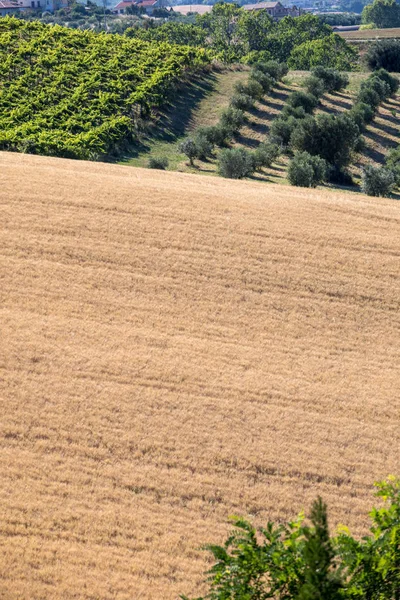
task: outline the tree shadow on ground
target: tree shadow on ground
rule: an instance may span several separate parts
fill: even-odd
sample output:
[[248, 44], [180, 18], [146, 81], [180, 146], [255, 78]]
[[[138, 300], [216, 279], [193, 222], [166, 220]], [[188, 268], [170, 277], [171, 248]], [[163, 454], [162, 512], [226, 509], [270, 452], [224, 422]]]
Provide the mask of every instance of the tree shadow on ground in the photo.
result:
[[274, 88], [269, 94], [269, 99], [272, 98], [272, 99], [280, 101], [281, 103], [285, 103], [287, 99], [287, 97], [291, 94], [293, 90], [289, 89], [285, 89], [279, 88], [281, 89]]
[[212, 73], [203, 73], [193, 78], [188, 82], [179, 86], [174, 93], [171, 101], [155, 113], [152, 120], [147, 129], [136, 143], [131, 146], [125, 154], [124, 158], [128, 160], [132, 158], [136, 158], [139, 154], [150, 151], [151, 146], [151, 142], [155, 140], [163, 142], [172, 143], [176, 141], [185, 134], [187, 128], [193, 121], [193, 113], [198, 106], [202, 99], [214, 90], [217, 80], [216, 74]]
[[329, 94], [326, 98], [331, 104], [346, 111], [351, 109], [353, 105], [353, 103], [347, 98], [349, 97], [344, 97], [344, 98], [338, 94]]
[[394, 140], [390, 139], [383, 133], [378, 133], [379, 129], [374, 121], [373, 125], [376, 130], [368, 129], [364, 134], [365, 140], [370, 140], [374, 143], [384, 148], [392, 148], [398, 146], [398, 140]]
[[395, 128], [389, 125], [388, 125], [384, 122], [380, 122], [385, 120], [381, 118], [383, 116], [379, 114], [375, 119], [372, 124], [374, 128], [383, 132], [387, 135], [394, 137], [398, 137], [400, 136], [400, 132], [399, 128]]
[[259, 145], [260, 141], [256, 139], [252, 138], [248, 136], [239, 134], [236, 138], [236, 142], [241, 145], [252, 149], [256, 148]]

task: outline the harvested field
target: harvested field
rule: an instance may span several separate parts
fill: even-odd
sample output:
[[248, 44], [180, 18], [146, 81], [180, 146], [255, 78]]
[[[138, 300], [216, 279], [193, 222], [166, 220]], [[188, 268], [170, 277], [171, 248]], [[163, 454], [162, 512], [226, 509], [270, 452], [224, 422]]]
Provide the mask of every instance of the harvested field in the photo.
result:
[[336, 33], [348, 41], [374, 41], [379, 39], [396, 38], [400, 38], [400, 28], [387, 28], [385, 29], [372, 29], [349, 31], [341, 31]]
[[0, 597], [7, 599], [176, 599], [179, 593], [199, 594], [206, 560], [199, 548], [205, 541], [221, 542], [229, 529], [226, 518], [233, 513], [249, 516], [257, 523], [293, 517], [319, 493], [329, 503], [332, 527], [343, 521], [358, 535], [366, 531], [374, 481], [397, 471], [399, 463], [399, 307], [400, 204], [393, 200], [369, 198], [361, 195], [228, 180], [0, 152], [1, 248], [1, 342], [0, 499], [2, 520], [0, 534]]

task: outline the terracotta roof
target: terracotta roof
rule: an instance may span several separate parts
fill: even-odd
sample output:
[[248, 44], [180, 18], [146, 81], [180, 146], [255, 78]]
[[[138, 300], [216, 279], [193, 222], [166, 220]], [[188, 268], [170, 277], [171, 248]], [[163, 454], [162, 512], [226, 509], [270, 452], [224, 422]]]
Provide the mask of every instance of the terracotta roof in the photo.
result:
[[116, 5], [113, 10], [119, 9], [126, 8], [133, 5], [133, 2], [130, 0], [123, 0]]

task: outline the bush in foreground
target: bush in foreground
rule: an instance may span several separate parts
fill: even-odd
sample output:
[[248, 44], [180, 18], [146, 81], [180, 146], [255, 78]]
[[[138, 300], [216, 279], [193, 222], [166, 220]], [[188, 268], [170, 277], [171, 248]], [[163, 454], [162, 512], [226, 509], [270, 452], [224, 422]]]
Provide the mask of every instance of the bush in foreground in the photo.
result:
[[[205, 597], [196, 600], [264, 600], [271, 598], [278, 600], [376, 600], [398, 600], [400, 587], [400, 481], [391, 476], [388, 481], [379, 483], [377, 495], [385, 501], [383, 507], [373, 509], [370, 515], [372, 522], [369, 535], [359, 540], [353, 538], [347, 528], [342, 527], [336, 538], [330, 535], [328, 524], [327, 508], [320, 497], [313, 503], [309, 518], [310, 524], [306, 525], [302, 514], [294, 521], [278, 525], [272, 522], [257, 530], [248, 520], [237, 517], [232, 518], [234, 529], [223, 545], [208, 545], [205, 549], [211, 552], [214, 562], [208, 573], [207, 582], [209, 591]], [[184, 595], [181, 600], [188, 600]]]
[[327, 171], [327, 165], [326, 161], [317, 156], [313, 156], [306, 152], [301, 152], [296, 154], [290, 163], [288, 169], [288, 179], [291, 185], [302, 187], [315, 187], [326, 179]]
[[395, 184], [395, 174], [389, 169], [367, 165], [363, 170], [361, 188], [364, 193], [370, 196], [386, 197], [390, 195]]
[[242, 148], [235, 148], [233, 149], [227, 149], [220, 152], [218, 159], [218, 173], [224, 177], [234, 179], [240, 179], [248, 176], [252, 174], [254, 170], [254, 165], [253, 158], [251, 153]]

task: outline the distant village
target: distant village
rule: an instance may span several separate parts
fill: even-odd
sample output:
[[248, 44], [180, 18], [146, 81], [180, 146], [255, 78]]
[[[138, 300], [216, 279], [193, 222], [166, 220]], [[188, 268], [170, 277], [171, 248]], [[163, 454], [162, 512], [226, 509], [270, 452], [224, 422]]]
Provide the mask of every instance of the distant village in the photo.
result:
[[[212, 10], [212, 5], [198, 4], [173, 5], [168, 5], [168, 0], [122, 0], [116, 3], [111, 0], [95, 0], [94, 3], [100, 6], [103, 6], [115, 14], [122, 15], [129, 13], [132, 6], [151, 16], [155, 9], [164, 8], [185, 15], [192, 13], [196, 13], [203, 14]], [[58, 10], [69, 7], [67, 0], [0, 0], [0, 16], [5, 16], [9, 14], [14, 14], [22, 11], [41, 10], [45, 12], [53, 13]], [[287, 16], [297, 17], [304, 11], [297, 6], [284, 6], [280, 1], [270, 2], [265, 2], [261, 1], [257, 3], [245, 4], [241, 8], [250, 11], [266, 10], [274, 20], [279, 20]]]

